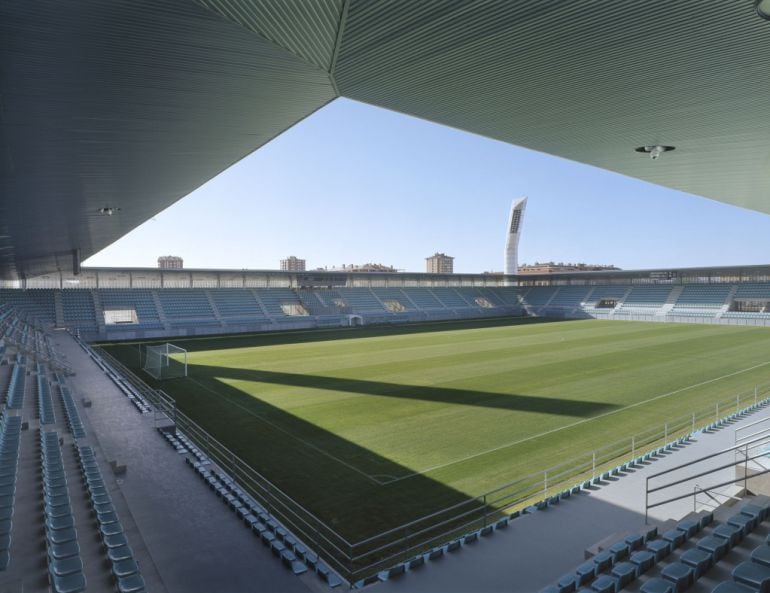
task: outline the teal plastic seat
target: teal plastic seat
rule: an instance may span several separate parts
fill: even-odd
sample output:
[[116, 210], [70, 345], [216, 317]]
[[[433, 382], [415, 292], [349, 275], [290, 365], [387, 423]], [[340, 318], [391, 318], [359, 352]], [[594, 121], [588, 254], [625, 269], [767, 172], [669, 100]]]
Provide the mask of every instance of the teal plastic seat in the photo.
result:
[[118, 579], [118, 589], [119, 593], [143, 593], [145, 590], [145, 584], [143, 579], [139, 573], [135, 573]]
[[51, 573], [51, 587], [54, 593], [83, 593], [86, 589], [86, 580], [84, 574], [81, 572], [64, 576], [58, 576]]
[[138, 566], [133, 558], [126, 558], [112, 563], [112, 572], [118, 580], [120, 579], [139, 572]]
[[64, 576], [81, 573], [83, 569], [82, 561], [79, 556], [72, 556], [58, 560], [49, 560], [49, 570], [53, 575], [60, 576]]
[[121, 546], [115, 547], [107, 549], [107, 554], [110, 562], [114, 563], [133, 558], [133, 553], [129, 545], [123, 545]]
[[657, 577], [655, 577], [646, 581], [640, 588], [641, 593], [676, 593], [676, 589], [672, 583]]

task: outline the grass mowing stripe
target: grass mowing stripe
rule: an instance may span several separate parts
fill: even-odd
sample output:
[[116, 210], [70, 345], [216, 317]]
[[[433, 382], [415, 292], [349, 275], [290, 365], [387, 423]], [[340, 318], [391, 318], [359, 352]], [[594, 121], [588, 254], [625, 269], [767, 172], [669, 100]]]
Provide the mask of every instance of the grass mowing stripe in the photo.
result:
[[508, 443], [456, 460], [424, 469], [405, 476], [396, 478], [384, 483], [398, 482], [419, 475], [423, 475], [427, 473], [479, 457], [539, 438], [570, 428], [606, 417], [621, 412], [692, 389], [706, 385], [751, 371], [764, 366], [770, 365], [770, 360], [741, 370], [682, 388], [641, 401], [607, 412], [550, 430]]
[[[756, 385], [767, 381], [770, 331], [762, 328], [588, 320], [519, 324], [512, 320], [491, 323], [459, 322], [415, 328], [386, 327], [231, 338], [202, 338], [189, 342], [190, 376], [212, 390], [180, 379], [148, 383], [169, 393], [184, 412], [272, 482], [352, 542], [464, 500], [655, 425], [739, 394], [745, 399]], [[124, 344], [105, 347], [131, 368], [138, 366], [136, 351]], [[485, 453], [463, 462], [459, 461], [475, 452]], [[187, 348], [185, 340], [171, 339], [175, 344]]]

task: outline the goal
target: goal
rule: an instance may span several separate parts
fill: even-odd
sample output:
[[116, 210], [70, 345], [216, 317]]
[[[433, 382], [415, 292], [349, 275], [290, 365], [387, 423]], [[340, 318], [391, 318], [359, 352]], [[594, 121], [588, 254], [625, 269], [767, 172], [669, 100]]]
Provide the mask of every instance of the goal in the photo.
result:
[[156, 379], [160, 380], [183, 377], [187, 377], [187, 351], [184, 349], [169, 343], [155, 346], [146, 346], [144, 359], [143, 370]]

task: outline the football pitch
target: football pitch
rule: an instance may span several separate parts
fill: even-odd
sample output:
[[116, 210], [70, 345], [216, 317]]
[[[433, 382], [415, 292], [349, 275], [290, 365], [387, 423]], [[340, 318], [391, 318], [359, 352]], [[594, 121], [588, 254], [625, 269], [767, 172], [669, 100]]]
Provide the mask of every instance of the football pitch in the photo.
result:
[[344, 330], [325, 330], [172, 341], [188, 351], [189, 377], [156, 382], [137, 369], [139, 344], [111, 344], [103, 347], [149, 382], [176, 398], [177, 407], [297, 501], [353, 542], [464, 500], [680, 416], [709, 408], [740, 393], [749, 394], [770, 377], [770, 330], [763, 328], [586, 320], [549, 322], [507, 319]]

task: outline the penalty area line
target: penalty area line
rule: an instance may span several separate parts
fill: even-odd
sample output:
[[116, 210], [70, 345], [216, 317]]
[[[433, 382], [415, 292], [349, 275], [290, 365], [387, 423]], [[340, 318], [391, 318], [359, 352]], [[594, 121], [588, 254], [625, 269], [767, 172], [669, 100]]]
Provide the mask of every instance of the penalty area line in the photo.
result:
[[448, 462], [440, 464], [409, 474], [395, 478], [381, 484], [386, 485], [422, 475], [495, 452], [570, 428], [596, 420], [683, 392], [692, 389], [745, 373], [770, 364], [770, 360], [750, 367], [685, 387], [638, 402], [589, 418], [578, 421], [528, 437], [511, 442]]

